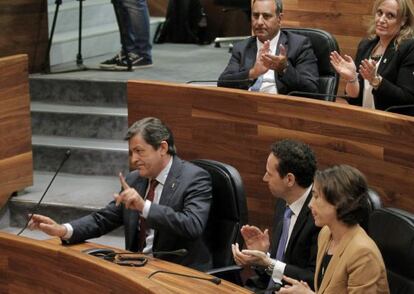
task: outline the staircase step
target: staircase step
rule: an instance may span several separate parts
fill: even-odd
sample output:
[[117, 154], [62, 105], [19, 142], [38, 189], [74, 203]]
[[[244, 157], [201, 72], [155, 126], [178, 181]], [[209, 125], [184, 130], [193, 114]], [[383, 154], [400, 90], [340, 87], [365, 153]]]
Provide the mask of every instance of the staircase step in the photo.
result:
[[[117, 27], [113, 6], [110, 0], [89, 0], [83, 2], [83, 11], [82, 26], [83, 28], [96, 27], [107, 24], [112, 24]], [[77, 31], [79, 24], [79, 1], [63, 1], [62, 5], [60, 5], [56, 23], [55, 33], [57, 35], [62, 32], [73, 31]], [[48, 18], [49, 28], [51, 29], [56, 8], [55, 1], [52, 1], [48, 6]]]
[[108, 80], [104, 81], [90, 80], [68, 79], [51, 78], [51, 75], [36, 75], [30, 77], [29, 82], [30, 87], [31, 101], [38, 102], [58, 104], [74, 105], [91, 106], [108, 107], [127, 108], [127, 102], [126, 89], [127, 85], [126, 81], [114, 81]]
[[37, 102], [31, 102], [32, 132], [35, 135], [59, 136], [89, 138], [101, 139], [122, 140], [128, 128], [127, 115], [127, 108], [80, 106], [66, 105]]
[[[40, 206], [39, 213], [47, 215], [54, 219], [60, 223], [69, 221], [105, 207], [113, 198], [113, 194], [119, 192], [120, 188], [120, 182], [117, 176], [90, 176], [63, 173], [59, 173], [46, 195]], [[28, 213], [32, 211], [46, 189], [54, 174], [53, 172], [46, 172], [34, 171], [34, 185], [19, 193], [19, 195], [11, 198], [9, 202], [10, 218], [10, 226], [23, 226]]]
[[58, 167], [65, 154], [66, 150], [71, 149], [71, 156], [62, 168], [62, 172], [87, 175], [108, 175], [112, 176], [116, 175], [120, 172], [124, 173], [128, 171], [128, 142], [117, 140], [90, 139], [84, 138], [76, 138], [53, 136], [46, 136], [32, 135], [33, 157], [34, 169], [40, 171], [55, 171]]

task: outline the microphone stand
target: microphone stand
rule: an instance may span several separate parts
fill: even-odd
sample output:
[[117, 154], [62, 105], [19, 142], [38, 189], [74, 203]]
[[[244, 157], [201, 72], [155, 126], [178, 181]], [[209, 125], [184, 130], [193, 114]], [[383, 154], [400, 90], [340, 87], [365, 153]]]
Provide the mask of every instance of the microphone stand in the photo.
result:
[[[50, 67], [50, 53], [54, 34], [60, 5], [62, 4], [62, 0], [55, 0], [56, 7], [51, 28], [51, 33], [49, 39], [45, 57], [42, 68], [42, 74], [54, 74], [76, 72], [80, 71], [93, 70], [103, 70], [99, 68], [90, 68], [86, 67], [83, 63], [82, 50], [82, 30], [83, 8], [83, 2], [86, 0], [75, 0], [79, 2], [78, 34], [78, 52], [76, 56], [76, 62], [77, 68], [73, 69], [56, 72], [51, 72]], [[120, 33], [120, 38], [122, 46], [122, 49], [126, 56], [127, 60], [127, 70], [116, 70], [119, 71], [132, 71], [132, 66], [127, 49], [125, 44], [125, 40], [127, 32], [125, 28], [120, 25], [120, 12], [118, 0], [110, 0], [113, 5], [118, 26]], [[109, 71], [106, 68], [105, 71]]]

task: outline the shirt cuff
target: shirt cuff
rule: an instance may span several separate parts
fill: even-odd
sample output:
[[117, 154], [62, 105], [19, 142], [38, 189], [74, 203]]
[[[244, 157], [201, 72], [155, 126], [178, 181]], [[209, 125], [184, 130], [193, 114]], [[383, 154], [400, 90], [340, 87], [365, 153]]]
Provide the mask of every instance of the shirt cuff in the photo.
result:
[[146, 219], [148, 216], [151, 205], [152, 204], [151, 201], [147, 200], [145, 200], [145, 202], [142, 212], [143, 219], [144, 218]]
[[277, 259], [272, 273], [272, 278], [274, 282], [282, 284], [282, 281], [284, 272], [286, 265], [286, 263], [284, 263], [278, 260]]
[[66, 223], [62, 225], [66, 227], [66, 234], [60, 239], [64, 240], [67, 240], [71, 238], [73, 234], [73, 227], [68, 223]]

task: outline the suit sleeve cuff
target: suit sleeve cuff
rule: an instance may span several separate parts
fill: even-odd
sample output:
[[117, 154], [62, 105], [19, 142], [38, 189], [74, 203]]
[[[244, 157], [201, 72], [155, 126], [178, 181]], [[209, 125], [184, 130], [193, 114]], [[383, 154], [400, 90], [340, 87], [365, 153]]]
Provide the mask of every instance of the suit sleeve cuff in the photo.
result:
[[148, 217], [150, 208], [151, 208], [151, 201], [147, 200], [145, 200], [145, 202], [142, 213], [143, 218], [147, 219], [146, 218]]
[[272, 278], [274, 282], [282, 284], [283, 275], [285, 270], [286, 264], [278, 260], [276, 260], [272, 274]]
[[66, 227], [66, 233], [61, 239], [63, 240], [67, 240], [71, 238], [73, 234], [73, 229], [72, 225], [68, 224], [70, 223], [66, 223], [62, 225]]

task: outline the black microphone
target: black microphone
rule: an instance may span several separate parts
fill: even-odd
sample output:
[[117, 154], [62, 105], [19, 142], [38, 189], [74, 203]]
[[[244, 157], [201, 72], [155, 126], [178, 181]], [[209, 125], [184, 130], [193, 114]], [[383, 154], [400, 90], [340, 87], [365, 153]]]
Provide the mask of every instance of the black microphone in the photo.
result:
[[27, 227], [34, 214], [37, 212], [44, 197], [48, 191], [50, 187], [54, 181], [57, 175], [63, 166], [64, 164], [70, 156], [71, 155], [71, 151], [69, 148], [65, 153], [65, 154], [59, 166], [54, 175], [43, 194], [33, 210], [33, 211], [30, 216], [26, 223], [20, 232], [17, 233], [18, 236], [22, 234]]
[[148, 276], [148, 280], [149, 279], [155, 275], [161, 273], [174, 275], [181, 276], [189, 278], [198, 279], [208, 281], [217, 285], [218, 285], [221, 283], [221, 279], [216, 277], [207, 278], [198, 276], [185, 274], [181, 273], [174, 272], [162, 270], [158, 270], [153, 272]]
[[137, 254], [138, 255], [146, 255], [150, 254], [157, 255], [167, 255], [184, 256], [188, 254], [188, 250], [183, 248], [171, 251], [158, 251], [145, 253], [141, 252], [118, 252], [112, 249], [106, 248], [89, 248], [87, 249], [82, 251], [82, 252], [105, 259], [106, 260], [112, 260], [116, 257], [116, 255], [119, 260], [131, 260], [136, 259]]
[[287, 94], [289, 96], [296, 96], [310, 98], [314, 98], [318, 99], [323, 100], [327, 97], [332, 98], [341, 98], [346, 99], [353, 98], [346, 95], [339, 95], [329, 94], [319, 93], [300, 91], [292, 91]]
[[222, 82], [227, 84], [240, 83], [253, 83], [254, 81], [254, 79], [248, 79], [230, 80], [226, 80], [220, 79], [222, 80], [192, 80], [185, 82], [186, 84], [199, 83], [215, 83]]
[[254, 293], [257, 294], [263, 294], [269, 291], [273, 293], [275, 291], [279, 291], [282, 286], [281, 284], [277, 283], [276, 284], [272, 286], [265, 289], [255, 291]]

